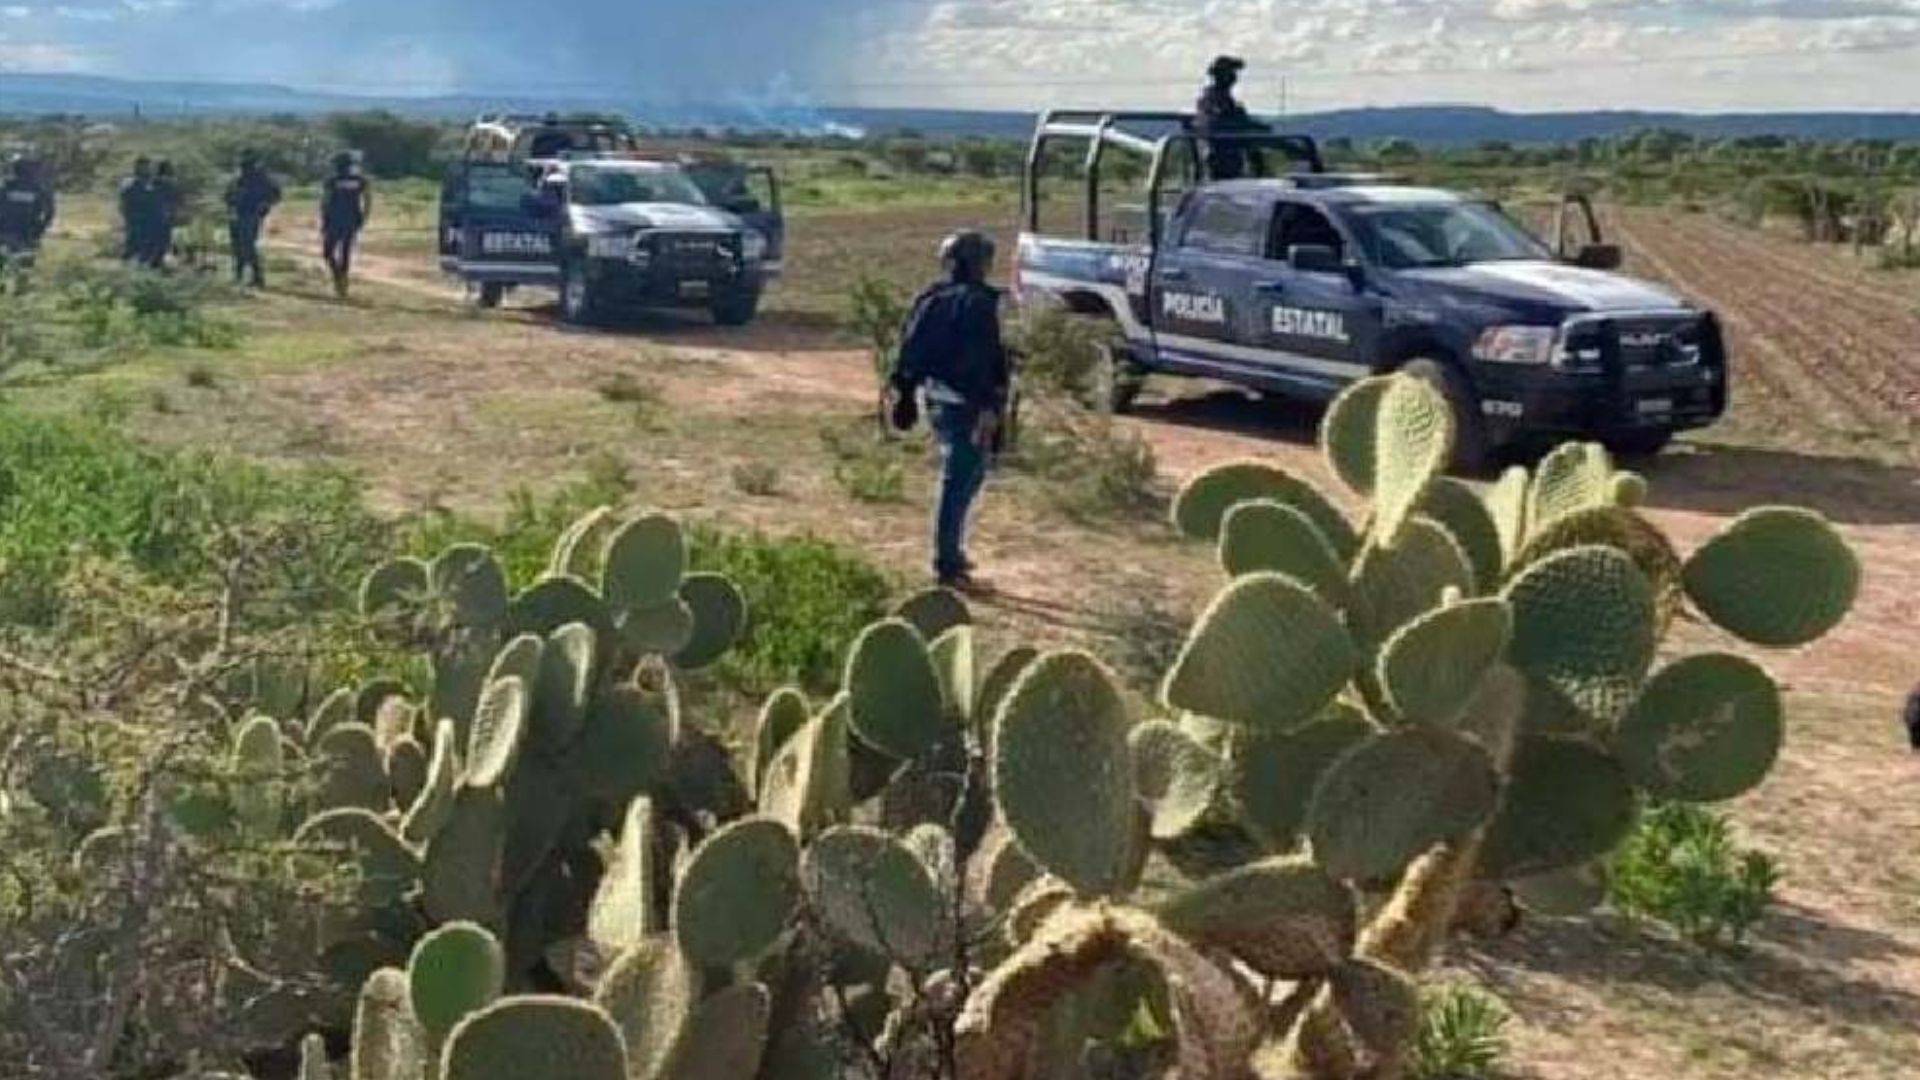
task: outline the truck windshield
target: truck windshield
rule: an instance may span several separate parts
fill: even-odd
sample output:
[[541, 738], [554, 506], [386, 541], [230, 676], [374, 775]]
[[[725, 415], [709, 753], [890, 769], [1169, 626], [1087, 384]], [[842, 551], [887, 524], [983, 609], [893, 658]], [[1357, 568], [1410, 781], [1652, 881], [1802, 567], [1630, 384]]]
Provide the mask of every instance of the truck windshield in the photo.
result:
[[1347, 207], [1347, 214], [1370, 261], [1392, 270], [1463, 266], [1483, 262], [1552, 259], [1550, 249], [1518, 223], [1491, 205], [1483, 203], [1374, 205]]
[[674, 169], [595, 166], [572, 169], [569, 179], [573, 204], [584, 206], [607, 206], [634, 203], [669, 203], [691, 205], [706, 205], [707, 201], [698, 188], [682, 173]]

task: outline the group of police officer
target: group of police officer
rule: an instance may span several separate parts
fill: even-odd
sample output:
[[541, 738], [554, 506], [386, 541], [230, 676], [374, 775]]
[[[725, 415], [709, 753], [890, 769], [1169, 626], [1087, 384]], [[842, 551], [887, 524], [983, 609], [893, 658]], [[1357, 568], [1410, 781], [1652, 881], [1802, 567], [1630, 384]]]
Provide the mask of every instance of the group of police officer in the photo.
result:
[[[118, 187], [118, 207], [123, 231], [122, 258], [129, 263], [157, 270], [164, 268], [181, 215], [183, 197], [172, 163], [141, 156], [135, 160], [132, 173]], [[319, 212], [323, 255], [337, 296], [347, 296], [354, 246], [372, 211], [372, 187], [351, 153], [341, 152], [332, 159], [332, 171], [322, 184]], [[51, 176], [40, 161], [22, 152], [9, 156], [4, 180], [0, 180], [0, 266], [37, 251], [56, 217], [56, 200]], [[235, 282], [264, 288], [265, 277], [259, 244], [265, 221], [282, 197], [282, 191], [256, 152], [246, 151], [224, 193]]]

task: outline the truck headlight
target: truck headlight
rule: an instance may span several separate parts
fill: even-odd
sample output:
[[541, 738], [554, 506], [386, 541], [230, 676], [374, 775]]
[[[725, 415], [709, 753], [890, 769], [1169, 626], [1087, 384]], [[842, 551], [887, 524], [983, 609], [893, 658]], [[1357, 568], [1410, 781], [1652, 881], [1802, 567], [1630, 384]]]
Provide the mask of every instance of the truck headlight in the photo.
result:
[[757, 230], [749, 230], [744, 235], [742, 251], [744, 262], [758, 262], [765, 258], [769, 245], [766, 237]]
[[1490, 327], [1480, 335], [1473, 349], [1474, 357], [1482, 362], [1543, 366], [1552, 363], [1560, 332], [1557, 327], [1516, 325]]

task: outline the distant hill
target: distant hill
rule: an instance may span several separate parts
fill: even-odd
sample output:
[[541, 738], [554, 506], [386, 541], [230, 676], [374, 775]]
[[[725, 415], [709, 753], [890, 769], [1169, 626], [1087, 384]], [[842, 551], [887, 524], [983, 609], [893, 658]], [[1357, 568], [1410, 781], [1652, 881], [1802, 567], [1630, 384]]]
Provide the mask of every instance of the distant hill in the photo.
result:
[[[360, 96], [308, 91], [263, 84], [134, 81], [79, 75], [0, 74], [0, 114], [76, 113], [107, 119], [160, 116], [288, 113], [303, 114], [382, 107], [411, 115], [456, 118], [497, 110], [591, 109], [620, 112], [653, 127], [803, 131], [889, 132], [911, 130], [940, 135], [1024, 136], [1032, 129], [1032, 113], [953, 110], [814, 107], [790, 102], [742, 100], [693, 105], [604, 98], [553, 99], [464, 93], [433, 97]], [[1693, 113], [1636, 111], [1517, 113], [1472, 105], [1421, 105], [1340, 110], [1289, 117], [1284, 126], [1324, 138], [1340, 136], [1363, 140], [1399, 137], [1432, 144], [1469, 144], [1489, 141], [1540, 143], [1609, 136], [1646, 128], [1669, 128], [1708, 138], [1772, 134], [1797, 137], [1920, 139], [1920, 114], [1880, 112]]]

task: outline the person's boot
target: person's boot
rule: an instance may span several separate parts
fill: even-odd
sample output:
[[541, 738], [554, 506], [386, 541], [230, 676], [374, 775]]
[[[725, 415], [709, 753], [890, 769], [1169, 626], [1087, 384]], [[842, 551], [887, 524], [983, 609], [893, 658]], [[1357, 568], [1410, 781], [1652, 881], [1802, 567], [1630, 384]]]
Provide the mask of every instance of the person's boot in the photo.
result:
[[995, 591], [991, 584], [975, 576], [970, 567], [954, 572], [937, 575], [937, 583], [941, 587], [966, 596], [979, 597], [993, 596]]

